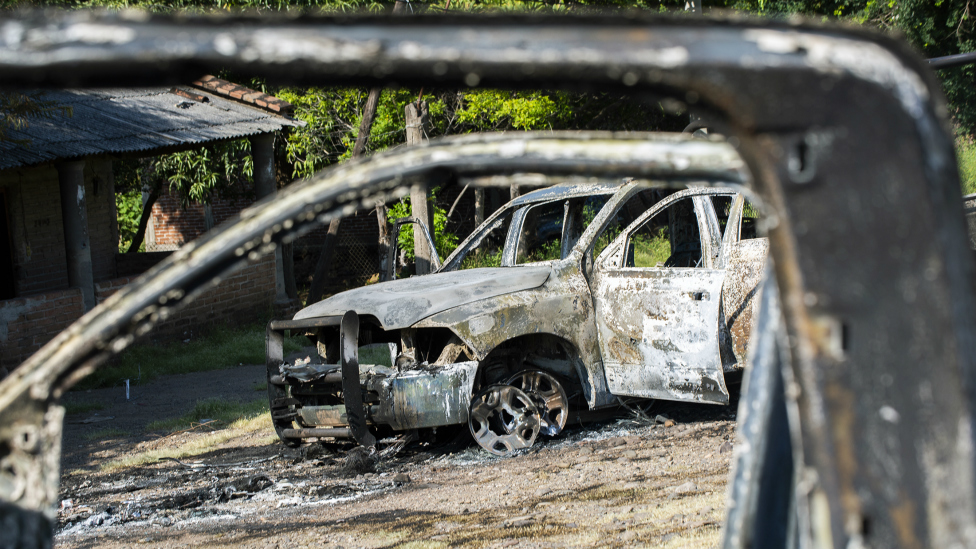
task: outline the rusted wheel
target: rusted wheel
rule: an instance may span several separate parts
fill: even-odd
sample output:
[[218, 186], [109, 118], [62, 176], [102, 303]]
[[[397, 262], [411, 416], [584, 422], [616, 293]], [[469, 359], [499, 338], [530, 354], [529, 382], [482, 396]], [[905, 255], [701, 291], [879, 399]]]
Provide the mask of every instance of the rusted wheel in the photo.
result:
[[566, 425], [569, 410], [567, 394], [555, 377], [548, 373], [540, 370], [523, 370], [508, 380], [507, 384], [520, 389], [531, 397], [539, 410], [541, 421], [540, 433], [550, 436], [558, 435]]
[[531, 447], [540, 432], [541, 420], [539, 411], [530, 396], [516, 387], [498, 384], [489, 386], [473, 398], [469, 410], [469, 427], [473, 436], [481, 447], [493, 454], [501, 456], [511, 455], [516, 450]]

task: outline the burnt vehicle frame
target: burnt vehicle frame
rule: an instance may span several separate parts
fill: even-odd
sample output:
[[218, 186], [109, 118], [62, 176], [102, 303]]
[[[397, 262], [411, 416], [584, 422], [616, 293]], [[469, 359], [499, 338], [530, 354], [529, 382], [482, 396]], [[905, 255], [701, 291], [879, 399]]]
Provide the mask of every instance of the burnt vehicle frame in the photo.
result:
[[[902, 42], [862, 30], [793, 22], [620, 16], [566, 18], [480, 17], [262, 20], [242, 18], [209, 19], [27, 12], [0, 19], [0, 75], [6, 86], [61, 86], [178, 83], [218, 67], [292, 84], [368, 85], [476, 85], [502, 87], [600, 89], [649, 96], [710, 115], [736, 143], [771, 218], [768, 233], [776, 291], [764, 291], [757, 327], [754, 358], [743, 401], [755, 398], [755, 408], [743, 407], [724, 542], [726, 547], [804, 545], [902, 547], [962, 547], [976, 545], [972, 416], [974, 403], [974, 260], [968, 249], [953, 146], [940, 87], [923, 61]], [[71, 385], [230, 269], [268, 253], [297, 231], [393, 189], [368, 178], [351, 187], [332, 187], [325, 174], [244, 212], [235, 223], [176, 254], [64, 331], [0, 383], [0, 513], [11, 547], [50, 544], [52, 510], [57, 497], [59, 443], [63, 410], [56, 401]], [[643, 166], [621, 161], [618, 176], [644, 176]], [[566, 174], [580, 173], [585, 167], [566, 162]], [[415, 175], [406, 163], [397, 167], [406, 177]], [[524, 159], [522, 170], [544, 160]], [[329, 174], [360, 166], [353, 161]], [[897, 414], [878, 413], [886, 405]]]
[[[749, 176], [734, 149], [720, 140], [705, 142], [678, 134], [633, 134], [648, 158], [663, 159], [660, 181], [565, 182], [518, 197], [495, 212], [455, 249], [439, 272], [425, 277], [349, 290], [304, 308], [288, 321], [271, 321], [268, 330], [268, 389], [273, 421], [281, 440], [291, 446], [303, 438], [354, 438], [361, 443], [375, 441], [364, 422], [349, 430], [352, 419], [401, 431], [467, 423], [476, 441], [489, 452], [503, 456], [532, 444], [540, 433], [554, 437], [566, 426], [573, 395], [589, 410], [615, 405], [622, 396], [727, 404], [726, 373], [739, 373], [744, 365], [752, 315], [767, 249], [766, 239], [739, 241], [745, 200], [740, 194]], [[554, 140], [592, 164], [600, 162], [598, 134], [554, 133], [495, 136], [503, 156], [483, 163], [504, 169], [506, 150], [550, 147]], [[390, 361], [384, 365], [361, 365], [363, 372], [340, 370], [340, 341], [360, 340], [391, 348]], [[283, 363], [282, 344], [284, 329], [305, 331], [317, 346], [322, 364]], [[463, 265], [468, 256], [485, 257], [485, 240], [494, 243], [497, 266]], [[362, 333], [347, 333], [343, 316], [352, 312]], [[354, 411], [342, 397], [361, 383], [363, 394], [352, 399]], [[451, 150], [460, 163], [471, 150], [461, 147]], [[525, 410], [512, 410], [512, 402], [525, 403]], [[360, 359], [342, 354], [341, 364]], [[663, 254], [656, 266], [649, 253]]]

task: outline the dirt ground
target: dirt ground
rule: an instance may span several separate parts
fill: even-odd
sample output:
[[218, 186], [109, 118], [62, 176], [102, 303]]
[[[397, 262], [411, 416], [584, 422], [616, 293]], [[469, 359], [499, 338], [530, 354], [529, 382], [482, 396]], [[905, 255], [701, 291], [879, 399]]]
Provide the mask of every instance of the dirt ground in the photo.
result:
[[168, 436], [146, 433], [147, 422], [183, 415], [199, 400], [215, 396], [247, 402], [265, 397], [263, 366], [242, 366], [236, 369], [168, 377], [131, 389], [128, 401], [123, 387], [71, 393], [66, 402], [102, 404], [104, 409], [68, 415], [65, 426], [61, 502], [56, 547], [218, 547], [253, 548], [331, 547], [340, 548], [537, 547], [717, 547], [719, 541], [733, 437], [735, 408], [655, 402], [649, 414], [669, 417], [675, 425], [636, 420], [625, 412], [599, 421], [576, 418], [559, 437], [541, 441], [516, 457], [498, 458], [463, 442], [471, 437], [441, 432], [438, 439], [454, 442], [414, 442], [393, 456], [377, 459], [343, 444], [290, 449], [278, 442], [269, 428], [228, 439], [202, 455], [107, 472], [100, 468], [105, 462], [148, 449], [181, 444], [208, 434], [192, 431]]

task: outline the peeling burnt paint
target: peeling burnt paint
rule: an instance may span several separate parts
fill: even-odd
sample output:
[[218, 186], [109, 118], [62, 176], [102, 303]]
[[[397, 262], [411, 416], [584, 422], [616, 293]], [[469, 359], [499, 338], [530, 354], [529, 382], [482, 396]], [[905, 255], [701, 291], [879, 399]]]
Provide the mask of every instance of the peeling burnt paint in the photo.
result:
[[471, 401], [478, 364], [475, 360], [438, 367], [434, 367], [399, 373], [389, 376], [377, 376], [367, 381], [367, 388], [380, 396], [380, 402], [369, 416], [374, 422], [387, 424], [397, 430], [425, 428], [466, 423], [468, 419], [468, 408]]
[[768, 255], [769, 242], [764, 238], [746, 240], [731, 244], [728, 255], [728, 275], [725, 280], [722, 291], [722, 303], [726, 328], [732, 339], [732, 347], [736, 361], [734, 368], [741, 369], [745, 366], [753, 322], [754, 314], [760, 300], [760, 285], [764, 272], [763, 266]]

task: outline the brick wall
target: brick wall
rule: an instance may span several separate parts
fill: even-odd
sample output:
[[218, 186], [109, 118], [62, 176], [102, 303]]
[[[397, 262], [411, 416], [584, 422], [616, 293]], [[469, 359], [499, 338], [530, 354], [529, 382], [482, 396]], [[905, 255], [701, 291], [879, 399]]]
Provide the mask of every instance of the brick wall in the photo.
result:
[[52, 165], [35, 168], [0, 171], [0, 184], [6, 188], [8, 193], [8, 210], [14, 257], [15, 290], [18, 297], [67, 288], [68, 284], [57, 173]]
[[[68, 284], [64, 237], [60, 205], [60, 195], [57, 170], [52, 165], [0, 171], [0, 185], [8, 192], [8, 212], [14, 256], [15, 291], [18, 296], [28, 296], [67, 288]], [[111, 162], [106, 160], [88, 160], [85, 167], [86, 198], [94, 281], [117, 277], [115, 258], [118, 245], [117, 220]]]
[[[196, 331], [214, 325], [239, 325], [267, 317], [272, 309], [275, 297], [274, 258], [270, 256], [223, 279], [219, 285], [205, 292], [158, 326], [149, 336], [156, 338], [178, 337], [188, 330]], [[10, 371], [84, 314], [80, 289], [65, 289], [0, 302], [0, 366]], [[135, 276], [117, 278], [96, 283], [96, 295], [99, 303], [133, 280]]]
[[10, 370], [35, 352], [84, 313], [81, 293], [80, 289], [67, 289], [34, 295], [29, 297], [0, 301], [0, 367]]
[[[147, 247], [157, 250], [172, 250], [202, 235], [207, 229], [205, 206], [201, 204], [191, 204], [185, 209], [181, 207], [178, 195], [170, 192], [161, 195], [152, 208], [152, 221], [156, 245]], [[212, 201], [211, 210], [214, 226], [218, 225], [254, 202], [253, 197], [222, 198]]]
[[[274, 256], [267, 256], [257, 263], [245, 267], [241, 270], [224, 278], [217, 286], [203, 293], [174, 315], [157, 326], [151, 333], [151, 337], [164, 337], [182, 334], [186, 330], [195, 330], [219, 324], [224, 325], [240, 325], [268, 316], [273, 307], [275, 296], [275, 273]], [[104, 281], [96, 284], [96, 296], [99, 303], [133, 280], [135, 276]]]

